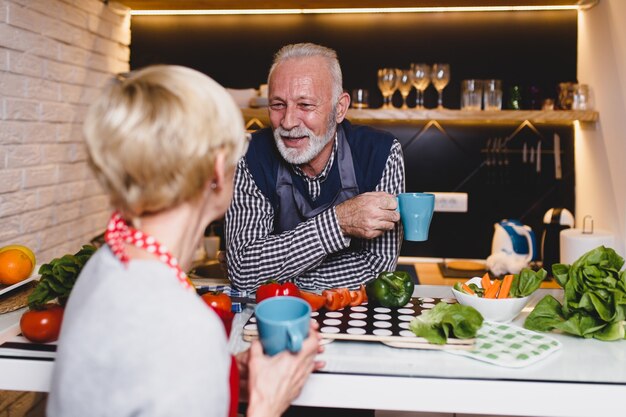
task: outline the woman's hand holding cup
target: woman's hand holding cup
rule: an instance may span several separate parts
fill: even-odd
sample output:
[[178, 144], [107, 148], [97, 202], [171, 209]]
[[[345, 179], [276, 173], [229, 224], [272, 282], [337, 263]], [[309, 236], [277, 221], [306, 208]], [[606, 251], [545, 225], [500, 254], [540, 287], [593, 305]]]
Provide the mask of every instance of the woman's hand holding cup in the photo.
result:
[[316, 355], [323, 352], [323, 347], [320, 343], [321, 337], [318, 331], [318, 323], [314, 320], [309, 320], [308, 336], [304, 340], [299, 351], [295, 353], [285, 350], [272, 356], [265, 355], [260, 341], [253, 341], [249, 352], [248, 373], [248, 387], [249, 397], [248, 416], [278, 416], [283, 413], [300, 393], [309, 375], [315, 370], [319, 370], [324, 366], [324, 362], [314, 360]]

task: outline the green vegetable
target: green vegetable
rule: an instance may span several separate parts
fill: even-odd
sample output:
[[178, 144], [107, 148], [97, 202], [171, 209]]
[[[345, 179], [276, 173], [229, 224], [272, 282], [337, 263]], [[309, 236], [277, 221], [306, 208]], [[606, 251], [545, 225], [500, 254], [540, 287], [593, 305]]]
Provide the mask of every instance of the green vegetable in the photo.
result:
[[620, 271], [625, 261], [612, 249], [601, 246], [584, 254], [571, 265], [555, 264], [552, 268], [553, 274], [559, 284], [564, 290], [564, 300], [562, 305], [552, 296], [544, 297], [526, 319], [524, 326], [531, 330], [544, 331], [559, 330], [563, 332], [587, 338], [594, 338], [607, 341], [626, 338], [626, 271]]
[[483, 297], [485, 290], [477, 285], [473, 283], [468, 284], [467, 287], [471, 289], [474, 293], [474, 294], [472, 294], [464, 288], [463, 289], [463, 284], [460, 282], [456, 282], [453, 284], [453, 288], [458, 291], [468, 295], [476, 295], [480, 297]]
[[427, 310], [410, 322], [409, 328], [416, 336], [426, 338], [430, 343], [437, 344], [445, 344], [448, 337], [453, 337], [461, 339], [474, 338], [482, 325], [484, 319], [480, 313], [472, 307], [459, 304], [448, 304], [440, 301], [433, 309]]
[[370, 301], [386, 307], [403, 307], [408, 303], [413, 293], [414, 287], [414, 283], [407, 272], [401, 271], [389, 272], [385, 271], [380, 273], [377, 278], [369, 282], [366, 286], [366, 292]]
[[41, 277], [33, 291], [28, 298], [28, 304], [30, 309], [42, 309], [44, 305], [48, 302], [58, 298], [62, 305], [66, 301], [73, 287], [80, 272], [87, 261], [96, 250], [95, 246], [85, 245], [74, 255], [68, 254], [60, 258], [56, 258], [46, 264], [41, 265], [39, 272]]
[[511, 289], [509, 291], [509, 297], [514, 298], [520, 298], [528, 296], [538, 289], [548, 274], [543, 268], [536, 272], [529, 268], [525, 268], [520, 271], [520, 274], [515, 274], [511, 285]]
[[[528, 296], [538, 289], [548, 274], [543, 268], [536, 272], [529, 268], [525, 268], [520, 271], [520, 274], [514, 275], [511, 287], [508, 293], [508, 298], [520, 298]], [[471, 283], [467, 286], [479, 297], [483, 298], [486, 290], [474, 283]], [[458, 291], [468, 294], [468, 291], [462, 288], [462, 284], [458, 282], [452, 286]]]
[[484, 288], [478, 286], [477, 284], [472, 283], [468, 285], [469, 287], [477, 296], [482, 297], [484, 296], [485, 289], [482, 289]]

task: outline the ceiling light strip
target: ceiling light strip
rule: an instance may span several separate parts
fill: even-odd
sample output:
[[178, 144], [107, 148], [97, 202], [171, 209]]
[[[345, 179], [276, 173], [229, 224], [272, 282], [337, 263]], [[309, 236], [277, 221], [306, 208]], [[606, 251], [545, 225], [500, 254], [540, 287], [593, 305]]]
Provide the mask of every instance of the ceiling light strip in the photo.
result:
[[537, 5], [535, 6], [491, 6], [469, 7], [400, 7], [378, 8], [327, 8], [305, 9], [240, 9], [202, 10], [131, 10], [131, 15], [268, 15], [291, 14], [348, 14], [352, 13], [356, 14], [373, 13], [429, 13], [452, 12], [500, 12], [523, 11], [551, 11], [578, 10], [581, 6], [571, 5]]

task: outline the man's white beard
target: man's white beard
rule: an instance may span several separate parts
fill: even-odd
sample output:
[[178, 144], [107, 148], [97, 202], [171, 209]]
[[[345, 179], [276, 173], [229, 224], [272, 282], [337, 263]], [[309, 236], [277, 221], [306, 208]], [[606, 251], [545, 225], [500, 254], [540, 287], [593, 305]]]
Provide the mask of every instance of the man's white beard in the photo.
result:
[[[284, 129], [280, 126], [275, 129], [273, 133], [277, 147], [282, 157], [289, 163], [296, 165], [300, 165], [308, 163], [317, 156], [326, 145], [333, 139], [336, 128], [336, 123], [334, 117], [331, 117], [328, 124], [326, 134], [319, 136], [315, 135], [311, 130], [304, 126], [299, 127], [295, 127], [289, 130]], [[308, 145], [305, 149], [291, 148], [287, 147], [280, 136], [287, 137], [300, 137], [309, 136]]]

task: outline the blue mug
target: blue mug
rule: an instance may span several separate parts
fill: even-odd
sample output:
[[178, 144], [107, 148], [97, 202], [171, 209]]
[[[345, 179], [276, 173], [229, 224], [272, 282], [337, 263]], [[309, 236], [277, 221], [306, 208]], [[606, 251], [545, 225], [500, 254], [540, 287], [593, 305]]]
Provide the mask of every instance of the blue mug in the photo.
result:
[[411, 241], [426, 241], [428, 238], [429, 228], [433, 215], [435, 202], [435, 198], [434, 194], [426, 193], [402, 193], [397, 195], [398, 206], [404, 231], [404, 239]]
[[288, 350], [294, 353], [300, 351], [304, 339], [308, 336], [310, 324], [311, 308], [307, 302], [300, 298], [288, 296], [278, 296], [262, 300], [256, 307], [255, 312], [259, 337], [264, 350], [265, 354], [272, 356], [285, 350]]

